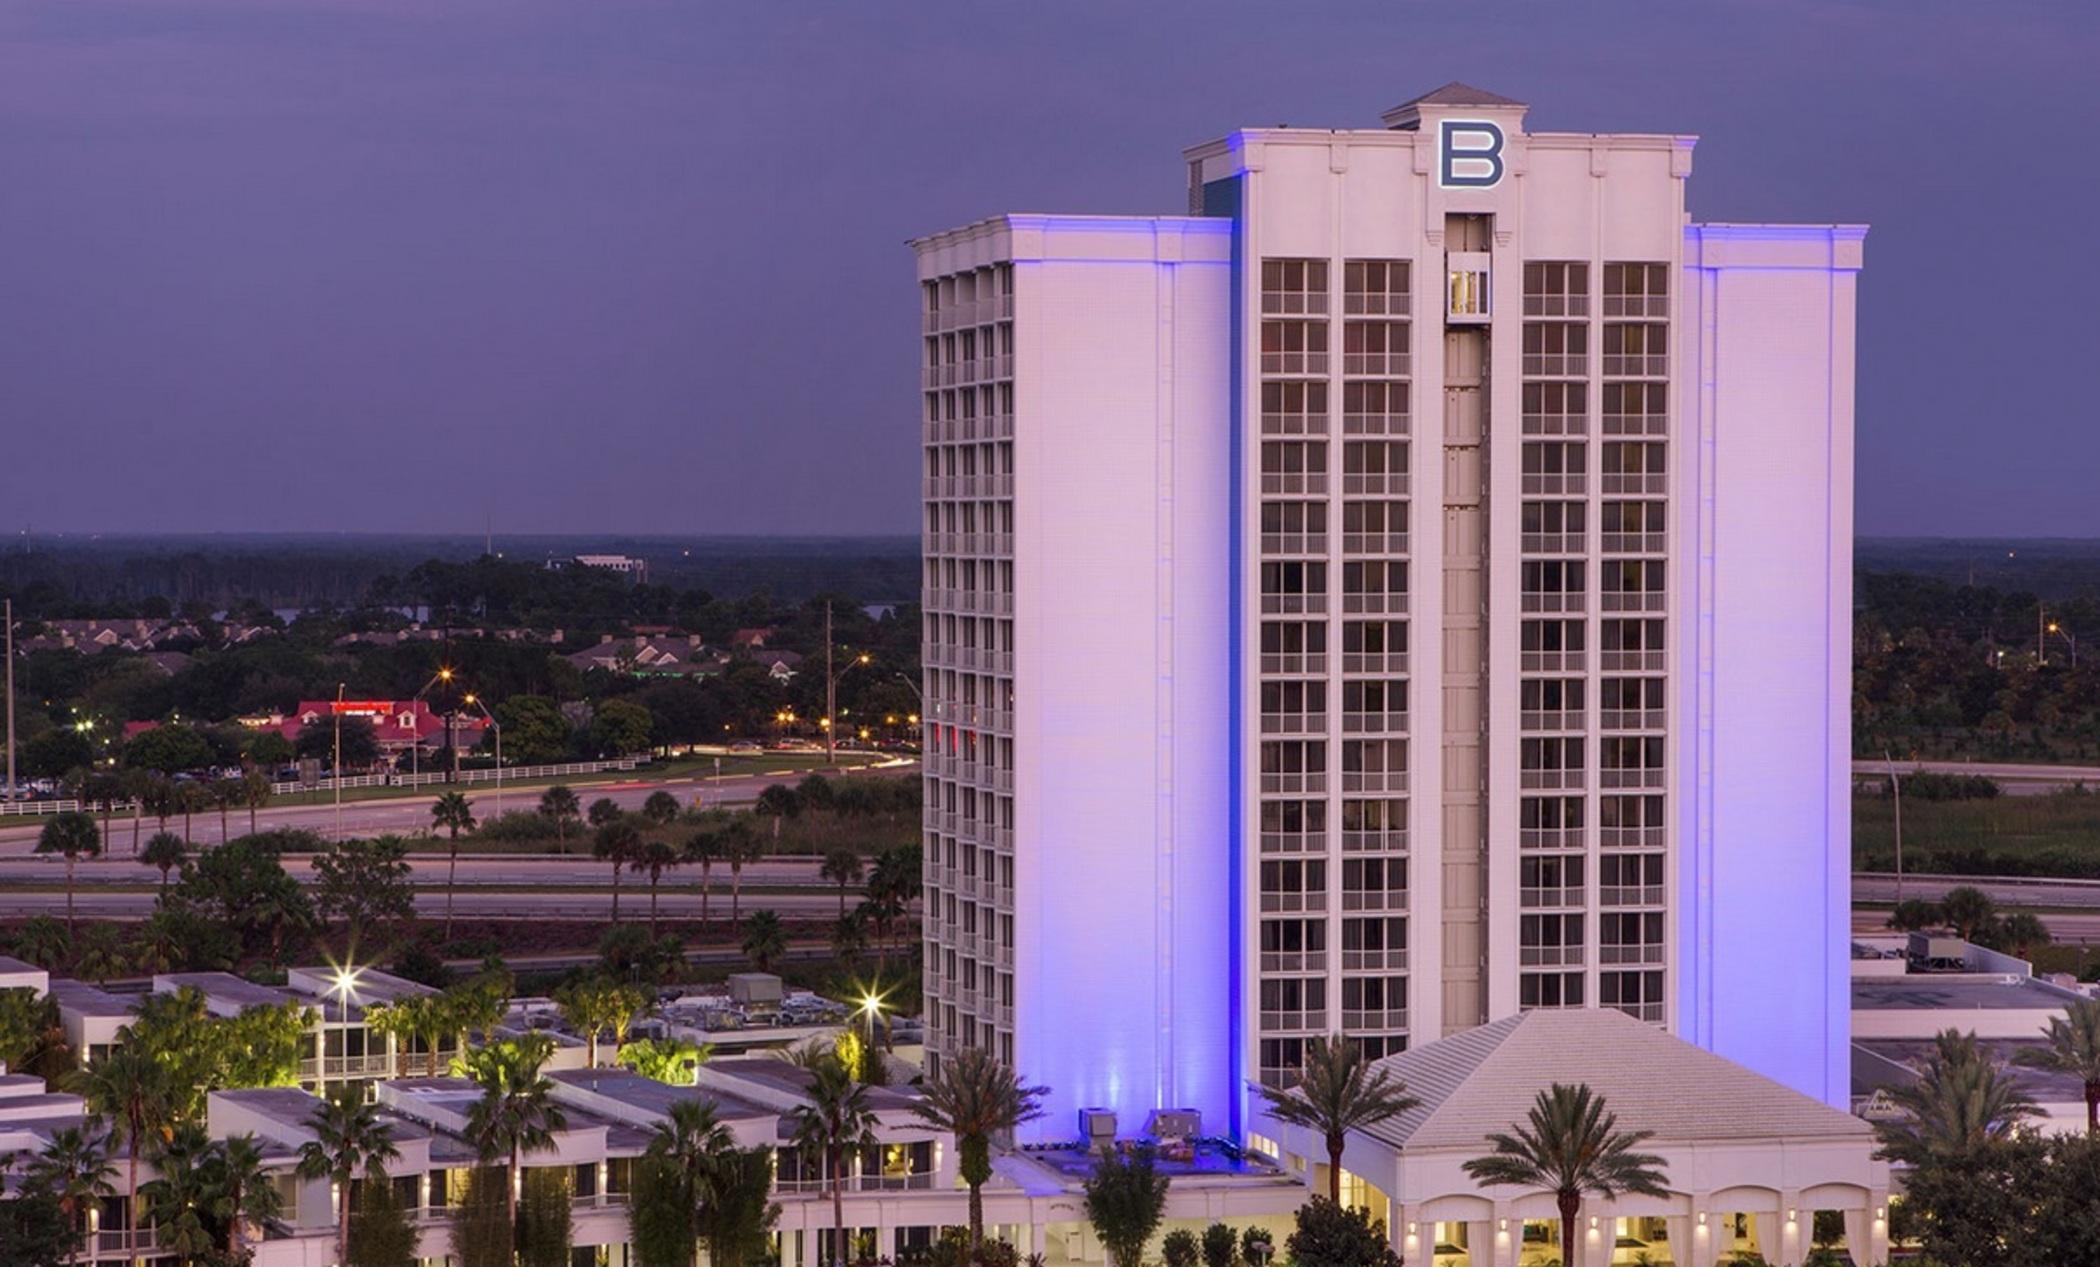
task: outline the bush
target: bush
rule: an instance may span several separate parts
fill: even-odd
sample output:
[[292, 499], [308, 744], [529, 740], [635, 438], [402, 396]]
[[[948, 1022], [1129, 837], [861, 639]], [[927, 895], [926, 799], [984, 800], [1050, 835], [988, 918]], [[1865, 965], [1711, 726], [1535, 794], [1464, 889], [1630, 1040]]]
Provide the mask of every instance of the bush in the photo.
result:
[[2002, 793], [1999, 785], [1989, 777], [1921, 771], [1900, 777], [1901, 794], [1906, 798], [1924, 801], [1944, 801], [1994, 799]]
[[555, 841], [562, 836], [561, 826], [555, 819], [532, 810], [511, 810], [499, 816], [483, 820], [473, 834], [475, 839], [489, 842], [532, 844]]
[[1238, 1241], [1232, 1229], [1224, 1223], [1214, 1222], [1204, 1230], [1201, 1241], [1201, 1253], [1205, 1267], [1234, 1267], [1238, 1260]]
[[1297, 1211], [1297, 1228], [1287, 1240], [1287, 1248], [1294, 1267], [1401, 1267], [1401, 1261], [1388, 1244], [1384, 1222], [1372, 1220], [1365, 1209], [1339, 1207], [1322, 1196], [1315, 1196]]
[[1202, 1251], [1196, 1234], [1186, 1229], [1177, 1229], [1167, 1234], [1163, 1241], [1161, 1253], [1166, 1267], [1196, 1267], [1200, 1260]]

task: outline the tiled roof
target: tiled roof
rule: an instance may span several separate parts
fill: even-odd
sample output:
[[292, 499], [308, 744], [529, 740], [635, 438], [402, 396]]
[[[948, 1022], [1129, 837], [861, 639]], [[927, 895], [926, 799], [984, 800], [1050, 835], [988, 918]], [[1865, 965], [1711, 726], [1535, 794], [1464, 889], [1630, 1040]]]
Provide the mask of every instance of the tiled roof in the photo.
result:
[[1395, 109], [1426, 105], [1471, 106], [1523, 106], [1523, 102], [1457, 81], [1451, 81], [1443, 86], [1403, 103]]
[[1413, 1148], [1479, 1147], [1489, 1132], [1503, 1131], [1523, 1119], [1538, 1092], [1555, 1083], [1584, 1084], [1603, 1097], [1622, 1129], [1651, 1131], [1659, 1142], [1787, 1138], [1857, 1139], [1871, 1135], [1869, 1124], [1613, 1009], [1533, 1010], [1383, 1059], [1376, 1067], [1399, 1077], [1420, 1105], [1366, 1133], [1386, 1143]]

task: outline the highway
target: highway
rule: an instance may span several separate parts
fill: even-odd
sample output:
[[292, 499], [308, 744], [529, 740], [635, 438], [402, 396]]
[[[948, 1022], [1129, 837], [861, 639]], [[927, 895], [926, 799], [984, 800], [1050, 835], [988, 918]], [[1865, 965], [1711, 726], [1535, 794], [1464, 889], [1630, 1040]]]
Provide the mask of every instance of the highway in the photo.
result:
[[[462, 919], [518, 919], [605, 923], [611, 919], [611, 890], [590, 892], [462, 889], [456, 895], [455, 914]], [[154, 891], [110, 891], [83, 887], [75, 893], [76, 918], [134, 922], [148, 917], [158, 898]], [[835, 919], [838, 909], [836, 892], [799, 894], [753, 893], [747, 889], [741, 902], [744, 915], [766, 908], [786, 919]], [[61, 890], [0, 887], [0, 918], [18, 918], [39, 914], [64, 915], [67, 895]], [[659, 910], [664, 917], [698, 919], [702, 898], [693, 888], [660, 889]], [[622, 883], [619, 905], [623, 922], [646, 922], [649, 904], [646, 884]], [[417, 893], [416, 910], [423, 919], [443, 919], [446, 897], [442, 889], [424, 888]], [[731, 908], [726, 882], [718, 883], [708, 902], [711, 918], [726, 922]]]
[[[585, 856], [463, 854], [458, 860], [457, 883], [460, 888], [559, 886], [611, 887], [614, 878], [611, 864]], [[744, 866], [741, 879], [748, 893], [754, 887], [802, 886], [836, 896], [836, 886], [818, 876], [821, 860], [812, 856], [778, 856], [760, 859]], [[159, 885], [159, 871], [122, 855], [115, 858], [84, 860], [75, 865], [76, 883], [83, 892], [96, 887]], [[7, 884], [63, 885], [65, 873], [64, 858], [50, 855], [0, 858], [0, 898]], [[444, 886], [448, 861], [443, 852], [411, 854], [411, 881], [419, 886]], [[662, 883], [665, 892], [674, 887], [694, 888], [700, 879], [698, 867], [681, 867], [665, 873]], [[310, 882], [313, 861], [309, 855], [284, 855], [282, 862], [288, 872], [303, 882]], [[711, 871], [711, 886], [719, 893], [726, 893], [730, 883], [729, 867], [718, 863]], [[646, 875], [623, 871], [620, 876], [621, 889], [646, 886]]]
[[[2037, 795], [2051, 792], [2080, 783], [2100, 790], [2100, 767], [2039, 764], [2013, 764], [1946, 761], [1908, 761], [1899, 759], [1894, 764], [1899, 777], [1921, 772], [1956, 775], [1979, 775], [1993, 779], [2007, 795]], [[1890, 766], [1885, 760], [1854, 760], [1853, 771], [1855, 778], [1886, 778]]]
[[[626, 809], [636, 809], [656, 790], [670, 791], [685, 805], [710, 807], [751, 803], [768, 784], [797, 781], [812, 771], [799, 770], [745, 775], [689, 776], [667, 779], [636, 778], [630, 775], [589, 776], [568, 782], [585, 806], [604, 796]], [[438, 791], [380, 799], [344, 801], [340, 809], [340, 835], [353, 838], [386, 834], [409, 835], [430, 830], [430, 811]], [[329, 804], [266, 807], [255, 816], [258, 829], [299, 828], [330, 838], [337, 837], [338, 809]], [[0, 858], [32, 854], [41, 823], [0, 827]], [[214, 811], [193, 815], [190, 828], [192, 844], [207, 845], [222, 842], [220, 814]], [[535, 806], [546, 784], [504, 789], [500, 808], [515, 811]], [[872, 766], [848, 768], [835, 773], [843, 777], [910, 774], [918, 769], [916, 761], [899, 761]], [[135, 827], [129, 815], [110, 820], [111, 852], [122, 857], [130, 852]], [[463, 788], [480, 816], [498, 813], [498, 796], [493, 783]], [[250, 831], [248, 812], [236, 809], [226, 817], [226, 831], [237, 837]], [[142, 840], [158, 829], [150, 816], [137, 825], [136, 833]], [[179, 820], [171, 820], [170, 827], [180, 831]]]

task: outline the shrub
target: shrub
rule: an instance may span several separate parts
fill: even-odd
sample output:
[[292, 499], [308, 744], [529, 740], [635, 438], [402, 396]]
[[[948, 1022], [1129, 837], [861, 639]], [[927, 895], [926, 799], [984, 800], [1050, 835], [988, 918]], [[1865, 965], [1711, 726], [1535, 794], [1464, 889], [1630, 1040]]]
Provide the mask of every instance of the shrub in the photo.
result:
[[1206, 1228], [1202, 1235], [1201, 1248], [1204, 1267], [1234, 1267], [1238, 1260], [1238, 1241], [1232, 1229], [1224, 1223], [1214, 1222]]
[[1166, 1267], [1196, 1267], [1201, 1258], [1201, 1247], [1196, 1234], [1186, 1229], [1175, 1229], [1164, 1238], [1161, 1251]]

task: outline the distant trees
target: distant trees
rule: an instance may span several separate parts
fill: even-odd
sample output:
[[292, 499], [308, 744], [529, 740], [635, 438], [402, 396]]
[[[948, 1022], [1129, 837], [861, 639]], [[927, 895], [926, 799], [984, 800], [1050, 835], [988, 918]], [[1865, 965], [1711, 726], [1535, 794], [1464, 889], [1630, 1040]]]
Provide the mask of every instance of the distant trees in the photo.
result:
[[[375, 733], [370, 722], [363, 717], [345, 716], [339, 719], [342, 767], [346, 770], [370, 767], [379, 760], [380, 753]], [[331, 768], [335, 759], [338, 721], [333, 718], [301, 728], [294, 744], [296, 757], [318, 760], [326, 768]]]
[[519, 694], [504, 698], [493, 710], [502, 729], [507, 760], [525, 764], [554, 763], [568, 758], [571, 748], [571, 727], [554, 700], [544, 696]]
[[184, 725], [164, 724], [142, 732], [126, 742], [122, 755], [123, 763], [130, 768], [151, 770], [167, 776], [200, 769], [213, 763], [215, 755], [211, 744], [195, 729]]
[[643, 752], [650, 746], [652, 719], [649, 711], [641, 705], [624, 699], [610, 699], [599, 704], [592, 717], [587, 733], [589, 746], [599, 757], [619, 757]]
[[345, 921], [351, 946], [361, 945], [367, 931], [376, 926], [396, 928], [414, 918], [414, 892], [406, 842], [398, 837], [383, 837], [334, 841], [313, 858], [314, 903], [321, 917]]

